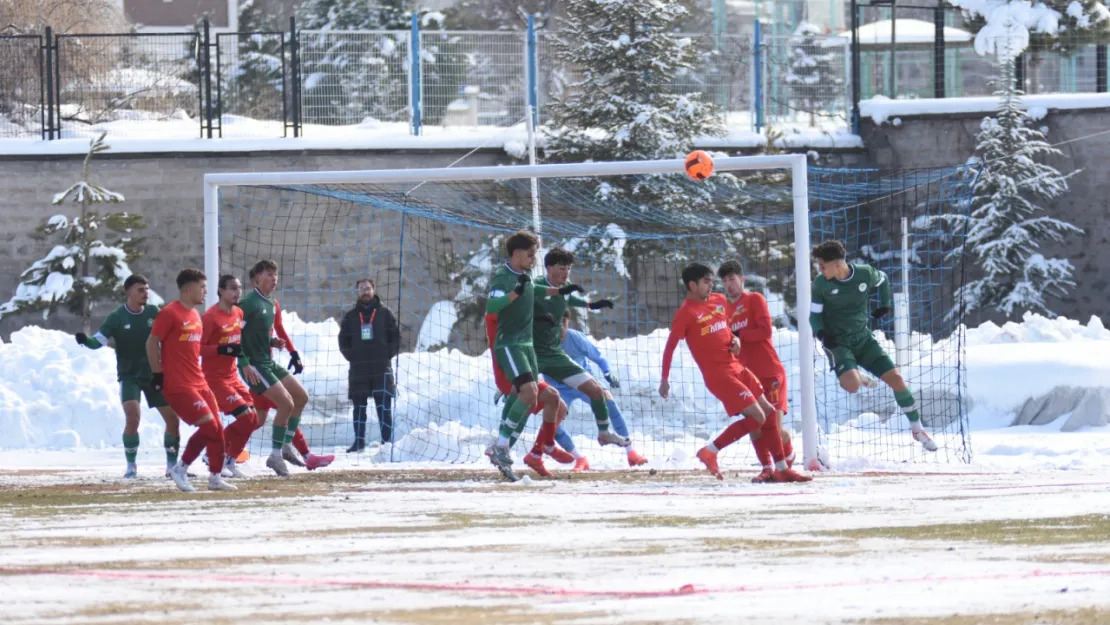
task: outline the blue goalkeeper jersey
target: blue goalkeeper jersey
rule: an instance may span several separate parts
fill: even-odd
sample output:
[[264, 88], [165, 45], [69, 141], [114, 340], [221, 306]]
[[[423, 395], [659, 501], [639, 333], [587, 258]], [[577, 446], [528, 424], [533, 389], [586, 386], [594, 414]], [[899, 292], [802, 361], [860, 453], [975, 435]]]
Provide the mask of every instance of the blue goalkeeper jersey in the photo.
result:
[[572, 360], [588, 371], [590, 362], [596, 363], [603, 373], [607, 375], [610, 371], [610, 365], [597, 348], [583, 333], [573, 329], [568, 329], [567, 334], [562, 344], [563, 350]]

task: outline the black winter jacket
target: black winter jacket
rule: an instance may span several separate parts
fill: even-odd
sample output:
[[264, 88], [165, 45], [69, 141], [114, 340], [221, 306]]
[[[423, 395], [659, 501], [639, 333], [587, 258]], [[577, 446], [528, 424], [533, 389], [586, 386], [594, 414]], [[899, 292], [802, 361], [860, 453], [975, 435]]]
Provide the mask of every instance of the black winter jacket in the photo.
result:
[[[350, 364], [349, 371], [349, 393], [368, 392], [372, 384], [379, 387], [382, 383], [379, 377], [392, 372], [391, 361], [399, 353], [400, 335], [398, 323], [392, 311], [381, 303], [377, 295], [369, 304], [358, 303], [355, 307], [346, 313], [341, 321], [338, 340], [341, 353]], [[365, 322], [372, 325], [374, 337], [368, 341], [362, 339], [362, 326]]]

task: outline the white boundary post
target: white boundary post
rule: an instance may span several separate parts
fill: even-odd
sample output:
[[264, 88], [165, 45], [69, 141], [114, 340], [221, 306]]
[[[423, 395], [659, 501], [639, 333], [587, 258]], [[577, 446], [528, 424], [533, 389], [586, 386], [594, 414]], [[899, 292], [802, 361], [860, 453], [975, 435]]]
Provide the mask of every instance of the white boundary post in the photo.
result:
[[208, 286], [205, 301], [205, 308], [211, 307], [216, 304], [218, 299], [217, 284], [219, 277], [219, 187], [215, 184], [208, 181], [206, 176], [203, 199], [204, 203], [203, 223], [204, 235], [204, 271], [207, 277]]
[[798, 331], [799, 376], [803, 438], [803, 466], [810, 471], [817, 468], [818, 431], [816, 413], [814, 357], [814, 337], [809, 321], [811, 302], [811, 270], [810, 251], [811, 247], [809, 213], [807, 156], [803, 155], [793, 155], [791, 164], [795, 238], [795, 270]]

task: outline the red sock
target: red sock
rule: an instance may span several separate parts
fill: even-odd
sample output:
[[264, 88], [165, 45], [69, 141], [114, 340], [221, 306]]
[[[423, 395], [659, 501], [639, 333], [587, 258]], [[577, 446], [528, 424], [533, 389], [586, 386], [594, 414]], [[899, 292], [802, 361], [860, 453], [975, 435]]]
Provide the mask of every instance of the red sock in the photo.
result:
[[767, 434], [763, 434], [760, 439], [752, 439], [752, 443], [758, 460], [763, 467], [772, 466], [772, 457], [763, 438]]
[[[783, 447], [784, 457], [790, 457], [794, 452], [792, 445], [792, 440], [788, 439], [783, 442]], [[781, 434], [780, 439], [781, 441]]]
[[[777, 411], [773, 411], [766, 419], [761, 429], [761, 436], [760, 441], [771, 457], [775, 462], [782, 461], [785, 457], [779, 427], [779, 420]], [[766, 462], [763, 466], [767, 466]]]
[[254, 411], [249, 411], [236, 417], [235, 422], [226, 428], [224, 432], [225, 438], [227, 455], [237, 457], [244, 449], [253, 431], [257, 429], [258, 423], [257, 416]]
[[535, 455], [542, 456], [546, 447], [554, 444], [554, 438], [558, 424], [554, 422], [543, 422], [538, 433], [531, 453]]
[[304, 436], [300, 428], [298, 427], [294, 435], [292, 443], [299, 453], [303, 456], [307, 456], [311, 454], [310, 449]]
[[729, 425], [713, 442], [718, 451], [722, 450], [736, 441], [760, 427], [759, 423], [753, 417], [747, 417]]
[[193, 439], [202, 434], [207, 448], [208, 463], [210, 473], [215, 474], [221, 473], [224, 465], [225, 445], [225, 439], [223, 427], [219, 419], [214, 417], [213, 419], [200, 425], [196, 434], [188, 442], [192, 444]]
[[180, 462], [186, 466], [191, 465], [199, 456], [201, 450], [205, 448], [206, 442], [206, 436], [201, 428], [191, 435], [180, 457]]

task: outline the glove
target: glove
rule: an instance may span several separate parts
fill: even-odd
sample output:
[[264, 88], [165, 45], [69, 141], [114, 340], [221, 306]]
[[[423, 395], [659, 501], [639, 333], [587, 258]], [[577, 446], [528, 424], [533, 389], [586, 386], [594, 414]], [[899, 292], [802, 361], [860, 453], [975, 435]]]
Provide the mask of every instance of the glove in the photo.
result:
[[500, 401], [504, 398], [504, 395], [499, 391], [495, 393], [493, 400], [494, 406], [498, 405]]
[[620, 388], [620, 381], [617, 375], [612, 372], [603, 374], [605, 379], [608, 383], [611, 388], [616, 389]]
[[291, 355], [291, 359], [287, 368], [292, 371], [296, 374], [300, 374], [303, 372], [304, 368], [299, 355], [297, 351], [293, 351], [289, 354]]
[[164, 386], [164, 375], [162, 372], [152, 373], [151, 387], [156, 391], [161, 392]]
[[823, 329], [817, 332], [817, 337], [822, 343], [826, 349], [832, 349], [838, 346], [838, 342], [834, 336], [825, 332]]
[[577, 285], [571, 284], [567, 284], [557, 290], [559, 294], [564, 296], [569, 295], [576, 292], [585, 292], [585, 289]]
[[613, 309], [614, 304], [611, 300], [605, 299], [601, 299], [588, 304], [588, 308], [591, 310], [599, 310], [603, 308]]
[[875, 309], [871, 314], [874, 320], [879, 320], [886, 316], [891, 312], [891, 308], [886, 306]]
[[80, 345], [84, 346], [88, 338], [88, 335], [82, 332], [80, 332], [75, 335], [76, 342]]
[[224, 344], [216, 347], [217, 354], [236, 357], [242, 354], [242, 344], [234, 343], [232, 344]]
[[554, 316], [550, 313], [543, 312], [545, 313], [537, 313], [534, 318], [534, 321], [541, 322], [552, 325], [557, 325]]
[[527, 273], [523, 273], [518, 276], [517, 283], [517, 287], [512, 291], [518, 295], [522, 294], [526, 284], [527, 284], [531, 281], [530, 277]]

